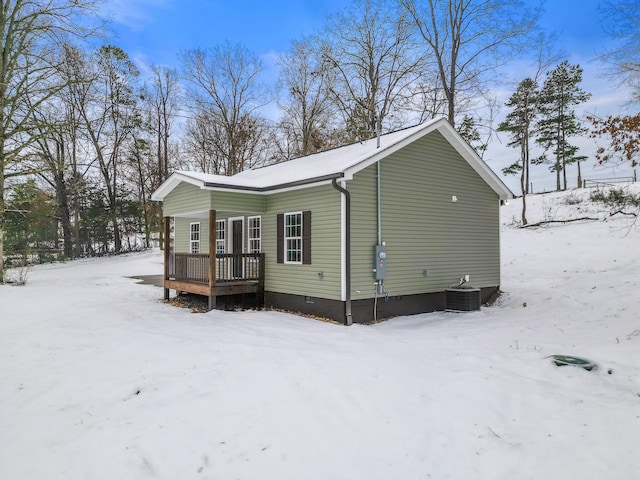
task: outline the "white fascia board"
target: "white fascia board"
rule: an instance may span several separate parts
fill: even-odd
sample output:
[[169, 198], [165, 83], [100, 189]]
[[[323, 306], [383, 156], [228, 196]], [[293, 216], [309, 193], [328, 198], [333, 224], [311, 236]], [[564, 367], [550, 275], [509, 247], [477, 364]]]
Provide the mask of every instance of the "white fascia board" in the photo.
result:
[[269, 195], [304, 189], [310, 188], [323, 185], [331, 185], [330, 179], [317, 182], [300, 185], [265, 191], [250, 190], [250, 189], [235, 188], [231, 185], [227, 187], [219, 186], [212, 187], [210, 186], [203, 186], [202, 189], [212, 191], [241, 193], [255, 195]]
[[234, 185], [224, 186], [206, 186], [205, 182], [179, 173], [174, 173], [159, 187], [152, 194], [151, 199], [155, 201], [163, 201], [170, 192], [177, 187], [180, 183], [185, 182], [196, 186], [203, 190], [223, 192], [230, 192], [254, 195], [269, 195], [310, 188], [323, 185], [330, 185], [331, 181], [327, 180], [306, 184], [265, 191], [253, 190], [245, 188], [234, 188]]

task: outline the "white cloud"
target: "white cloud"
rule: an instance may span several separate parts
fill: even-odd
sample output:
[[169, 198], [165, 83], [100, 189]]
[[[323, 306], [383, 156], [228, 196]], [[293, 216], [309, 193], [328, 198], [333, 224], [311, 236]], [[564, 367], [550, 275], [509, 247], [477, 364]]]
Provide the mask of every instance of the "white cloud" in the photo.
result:
[[111, 0], [103, 6], [103, 13], [114, 21], [136, 30], [142, 29], [151, 19], [151, 15], [154, 10], [168, 8], [173, 0]]

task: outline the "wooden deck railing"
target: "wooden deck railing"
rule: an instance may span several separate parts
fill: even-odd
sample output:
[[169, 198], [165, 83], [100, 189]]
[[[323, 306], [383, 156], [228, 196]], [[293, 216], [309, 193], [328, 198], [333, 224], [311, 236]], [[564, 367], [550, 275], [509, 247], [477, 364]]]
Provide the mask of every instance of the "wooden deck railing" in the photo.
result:
[[[263, 281], [264, 271], [264, 254], [253, 253], [255, 254], [217, 254], [215, 264], [216, 282], [222, 282]], [[192, 283], [209, 284], [209, 265], [210, 259], [208, 254], [171, 253], [168, 258], [168, 275], [170, 279]]]

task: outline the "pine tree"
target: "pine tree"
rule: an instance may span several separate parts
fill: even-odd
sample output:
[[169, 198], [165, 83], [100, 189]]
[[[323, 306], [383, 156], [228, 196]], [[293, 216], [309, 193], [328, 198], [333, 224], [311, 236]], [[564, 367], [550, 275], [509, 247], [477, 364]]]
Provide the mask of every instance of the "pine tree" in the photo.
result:
[[465, 115], [461, 123], [456, 128], [458, 132], [463, 138], [476, 152], [481, 158], [486, 150], [487, 148], [487, 143], [482, 143], [481, 137], [476, 120], [471, 115]]
[[[542, 118], [538, 121], [537, 126], [538, 137], [535, 141], [543, 146], [545, 150], [552, 149], [555, 160], [550, 169], [556, 173], [556, 190], [567, 189], [566, 168], [570, 164], [578, 162], [579, 180], [580, 176], [579, 163], [586, 157], [577, 155], [578, 147], [569, 143], [568, 138], [574, 136], [586, 133], [586, 129], [582, 127], [580, 122], [577, 118], [573, 107], [586, 101], [592, 96], [578, 86], [582, 79], [583, 69], [578, 65], [570, 65], [568, 61], [564, 61], [548, 74], [540, 93], [540, 113]], [[561, 171], [563, 181], [561, 185]]]
[[530, 154], [529, 141], [531, 137], [533, 124], [538, 113], [538, 103], [539, 95], [537, 83], [530, 78], [525, 78], [518, 86], [506, 105], [512, 109], [505, 119], [498, 127], [498, 131], [502, 131], [511, 133], [511, 139], [508, 145], [515, 148], [520, 148], [520, 159], [510, 166], [502, 170], [506, 174], [515, 174], [520, 172], [520, 180], [522, 195], [522, 224], [527, 225], [526, 212], [526, 196], [529, 191], [529, 176]]

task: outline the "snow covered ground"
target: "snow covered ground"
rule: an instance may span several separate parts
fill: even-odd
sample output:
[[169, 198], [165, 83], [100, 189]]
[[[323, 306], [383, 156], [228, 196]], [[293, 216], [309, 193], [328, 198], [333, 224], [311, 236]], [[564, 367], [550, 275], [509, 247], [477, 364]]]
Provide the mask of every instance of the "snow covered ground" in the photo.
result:
[[[155, 252], [50, 265], [32, 269], [26, 287], [0, 286], [0, 479], [362, 479], [633, 479], [640, 470], [640, 221], [634, 226], [630, 216], [607, 217], [607, 208], [586, 203], [587, 190], [572, 193], [577, 203], [568, 206], [560, 193], [530, 197], [529, 221], [599, 215], [602, 220], [517, 229], [512, 222], [519, 217], [519, 200], [502, 209], [503, 295], [497, 304], [469, 314], [437, 313], [397, 318], [372, 326], [346, 327], [275, 312], [212, 312], [200, 315], [161, 303], [162, 289], [137, 284], [128, 275], [161, 273], [161, 254]], [[601, 366], [591, 373], [575, 367], [555, 367], [547, 357], [553, 353], [585, 356]]]

